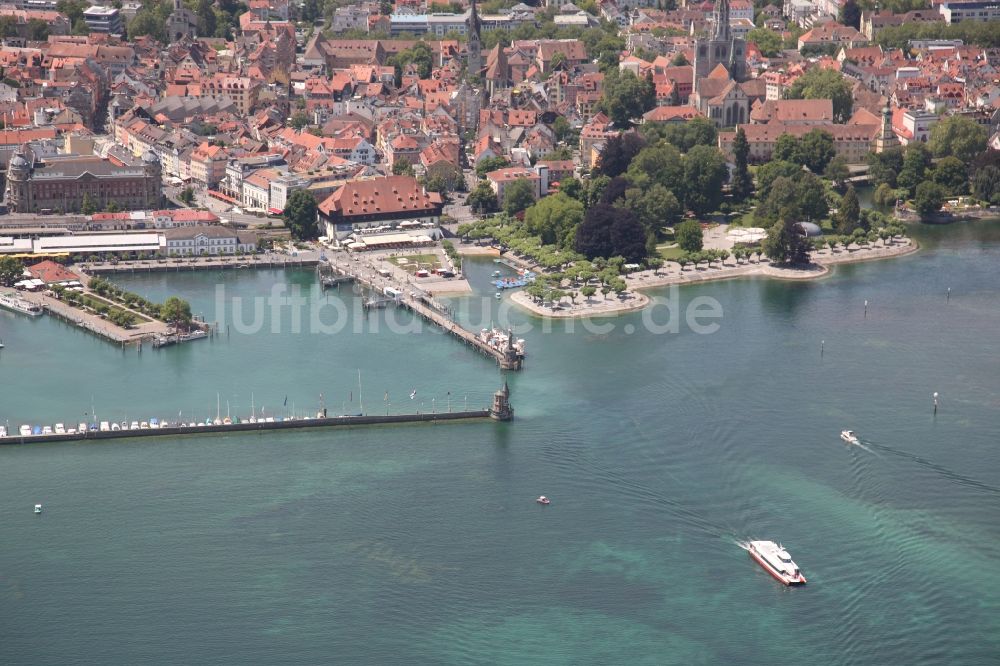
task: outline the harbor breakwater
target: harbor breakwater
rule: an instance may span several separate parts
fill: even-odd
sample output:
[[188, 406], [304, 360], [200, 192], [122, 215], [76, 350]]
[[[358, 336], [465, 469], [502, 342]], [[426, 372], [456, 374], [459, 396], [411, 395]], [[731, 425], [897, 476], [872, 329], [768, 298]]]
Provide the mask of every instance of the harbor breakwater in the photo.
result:
[[498, 421], [511, 420], [511, 410], [481, 409], [460, 411], [386, 415], [366, 415], [323, 417], [277, 421], [242, 422], [229, 424], [211, 424], [187, 426], [173, 425], [159, 428], [95, 431], [70, 433], [27, 435], [13, 434], [0, 438], [0, 445], [99, 440], [144, 437], [159, 437], [242, 432], [327, 428], [333, 427], [448, 422], [467, 420], [483, 420], [488, 419]]

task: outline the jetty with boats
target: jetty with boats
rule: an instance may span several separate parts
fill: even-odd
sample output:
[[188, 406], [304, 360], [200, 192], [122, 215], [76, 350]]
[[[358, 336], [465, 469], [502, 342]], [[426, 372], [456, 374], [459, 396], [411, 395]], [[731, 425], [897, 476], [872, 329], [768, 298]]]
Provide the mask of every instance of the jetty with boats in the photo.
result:
[[366, 310], [375, 307], [383, 307], [391, 303], [409, 310], [454, 336], [483, 354], [495, 360], [502, 370], [522, 370], [525, 354], [524, 340], [515, 339], [512, 332], [498, 329], [485, 329], [477, 334], [464, 328], [451, 319], [446, 309], [435, 302], [430, 296], [417, 291], [391, 287], [380, 287], [366, 277], [360, 268], [354, 270], [349, 261], [345, 266], [327, 262], [321, 270], [319, 275], [348, 277], [353, 281], [369, 289], [372, 293], [382, 295], [366, 299]]
[[509, 398], [509, 388], [506, 383], [493, 394], [493, 401], [489, 408], [454, 411], [375, 415], [366, 414], [327, 416], [325, 408], [314, 417], [258, 417], [252, 415], [244, 420], [238, 417], [195, 422], [167, 422], [154, 418], [140, 422], [108, 423], [83, 422], [67, 427], [63, 422], [45, 426], [26, 424], [20, 426], [17, 432], [8, 432], [7, 426], [0, 426], [0, 444], [17, 444], [95, 440], [137, 437], [156, 437], [258, 431], [416, 423], [429, 423], [477, 420], [510, 421], [514, 417]]

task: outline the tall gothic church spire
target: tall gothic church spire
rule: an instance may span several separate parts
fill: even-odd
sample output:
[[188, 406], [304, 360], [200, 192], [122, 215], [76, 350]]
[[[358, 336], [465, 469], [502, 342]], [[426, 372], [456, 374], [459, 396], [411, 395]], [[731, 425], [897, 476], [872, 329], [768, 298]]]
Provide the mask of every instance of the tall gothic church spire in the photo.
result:
[[482, 59], [482, 48], [480, 30], [480, 21], [477, 9], [476, 0], [471, 0], [471, 6], [468, 24], [467, 49], [467, 76], [471, 76], [479, 77], [482, 73], [483, 66]]
[[724, 40], [728, 41], [730, 38], [730, 5], [729, 0], [716, 0], [713, 12], [714, 28], [713, 40]]

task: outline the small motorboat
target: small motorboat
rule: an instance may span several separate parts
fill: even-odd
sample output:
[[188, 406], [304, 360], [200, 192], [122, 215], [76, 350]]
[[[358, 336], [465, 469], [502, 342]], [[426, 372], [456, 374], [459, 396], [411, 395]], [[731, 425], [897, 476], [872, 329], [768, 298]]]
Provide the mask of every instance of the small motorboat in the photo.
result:
[[492, 277], [496, 278], [500, 278], [502, 274], [501, 273], [499, 270], [495, 270], [492, 274]]
[[536, 503], [543, 505], [548, 505], [552, 502], [551, 501], [550, 499], [543, 495], [541, 496], [540, 496], [536, 499]]
[[850, 444], [859, 444], [859, 439], [856, 435], [852, 430], [843, 430], [840, 435], [841, 439], [846, 442]]
[[503, 296], [501, 292], [497, 292], [495, 293], [495, 297], [497, 300], [501, 300]]
[[42, 505], [40, 504], [35, 504], [34, 507], [34, 513], [39, 515], [42, 511]]
[[773, 541], [752, 541], [742, 545], [749, 553], [752, 558], [774, 578], [787, 586], [803, 585], [807, 582], [796, 564], [783, 546]]

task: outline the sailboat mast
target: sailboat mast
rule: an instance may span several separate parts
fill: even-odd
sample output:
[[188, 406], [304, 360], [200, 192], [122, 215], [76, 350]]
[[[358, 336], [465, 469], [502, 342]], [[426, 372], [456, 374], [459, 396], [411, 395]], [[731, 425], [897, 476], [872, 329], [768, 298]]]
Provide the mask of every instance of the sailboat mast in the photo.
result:
[[359, 394], [359, 413], [363, 416], [363, 403], [362, 392], [361, 375], [361, 371], [359, 367], [358, 372]]

